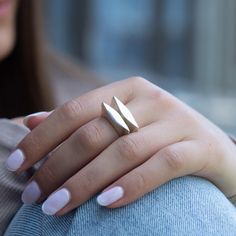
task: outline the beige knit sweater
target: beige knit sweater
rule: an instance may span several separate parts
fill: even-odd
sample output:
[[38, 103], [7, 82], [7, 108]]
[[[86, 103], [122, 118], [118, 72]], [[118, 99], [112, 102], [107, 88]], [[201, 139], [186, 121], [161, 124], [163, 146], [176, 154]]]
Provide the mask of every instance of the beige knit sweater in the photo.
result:
[[6, 159], [22, 138], [27, 134], [28, 130], [20, 125], [15, 124], [8, 120], [0, 119], [0, 235], [2, 235], [12, 217], [14, 216], [16, 212], [20, 207], [22, 205], [20, 196], [23, 189], [29, 177], [27, 173], [20, 176], [16, 176], [16, 175], [6, 170], [4, 163]]

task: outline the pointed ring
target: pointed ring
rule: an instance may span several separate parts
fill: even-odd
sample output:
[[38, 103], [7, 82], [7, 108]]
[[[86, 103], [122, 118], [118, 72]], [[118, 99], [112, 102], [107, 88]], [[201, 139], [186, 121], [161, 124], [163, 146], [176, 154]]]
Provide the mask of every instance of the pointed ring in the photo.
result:
[[118, 112], [121, 116], [129, 128], [131, 133], [132, 132], [138, 131], [139, 127], [134, 117], [130, 111], [118, 98], [114, 96], [113, 99], [114, 107]]
[[138, 131], [139, 127], [135, 119], [130, 111], [118, 98], [114, 96], [112, 102], [114, 106], [114, 108], [103, 102], [102, 105], [102, 114], [110, 123], [119, 135], [120, 136], [128, 134], [132, 132]]

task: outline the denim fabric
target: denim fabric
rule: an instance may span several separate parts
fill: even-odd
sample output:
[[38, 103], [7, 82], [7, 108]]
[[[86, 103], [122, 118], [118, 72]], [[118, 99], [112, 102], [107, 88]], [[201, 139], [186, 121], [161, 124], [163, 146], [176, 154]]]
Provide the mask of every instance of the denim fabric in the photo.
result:
[[44, 236], [49, 236], [62, 235], [66, 236], [77, 235], [89, 236], [112, 235], [149, 235], [182, 236], [186, 235], [190, 236], [213, 235], [231, 236], [236, 235], [236, 209], [220, 191], [212, 184], [206, 180], [196, 177], [189, 176], [173, 180], [148, 194], [137, 201], [127, 206], [117, 209], [108, 209], [97, 205], [95, 197], [71, 213], [63, 217], [57, 217], [47, 216], [42, 213], [40, 205], [29, 206], [25, 205], [21, 208], [11, 223], [5, 235], [26, 236], [39, 235]]

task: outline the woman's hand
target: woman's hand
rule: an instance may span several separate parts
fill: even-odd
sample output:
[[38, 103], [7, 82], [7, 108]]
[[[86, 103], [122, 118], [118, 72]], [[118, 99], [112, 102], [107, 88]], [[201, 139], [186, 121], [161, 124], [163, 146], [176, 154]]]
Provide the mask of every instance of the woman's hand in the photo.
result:
[[[170, 180], [174, 178], [190, 174], [207, 178], [215, 184], [229, 197], [236, 194], [236, 147], [224, 132], [198, 113], [165, 91], [144, 79], [137, 77], [117, 82], [90, 92], [64, 104], [58, 108], [28, 134], [19, 145], [17, 150], [10, 156], [6, 164], [8, 169], [19, 172], [23, 172], [50, 153], [49, 158], [34, 175], [25, 190], [22, 197], [26, 203], [40, 202], [47, 198], [43, 205], [43, 211], [48, 214], [62, 215], [79, 206], [100, 191], [105, 190], [98, 198], [98, 203], [113, 208], [119, 207], [130, 203]], [[139, 131], [120, 137], [107, 120], [101, 117], [101, 103], [106, 101], [109, 105], [113, 96], [117, 96], [131, 111], [140, 127]], [[31, 128], [36, 127], [35, 116], [26, 121]]]

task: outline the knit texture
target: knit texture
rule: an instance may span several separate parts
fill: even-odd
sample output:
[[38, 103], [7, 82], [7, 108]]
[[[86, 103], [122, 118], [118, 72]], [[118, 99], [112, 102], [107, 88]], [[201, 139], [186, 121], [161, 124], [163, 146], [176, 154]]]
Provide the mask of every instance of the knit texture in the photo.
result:
[[13, 123], [8, 120], [1, 119], [0, 122], [0, 234], [1, 236], [12, 218], [15, 214], [18, 209], [23, 205], [21, 201], [20, 196], [28, 179], [28, 174], [24, 174], [20, 176], [16, 176], [15, 174], [10, 172], [6, 170], [5, 165], [5, 160], [23, 137], [29, 132], [26, 128]]

